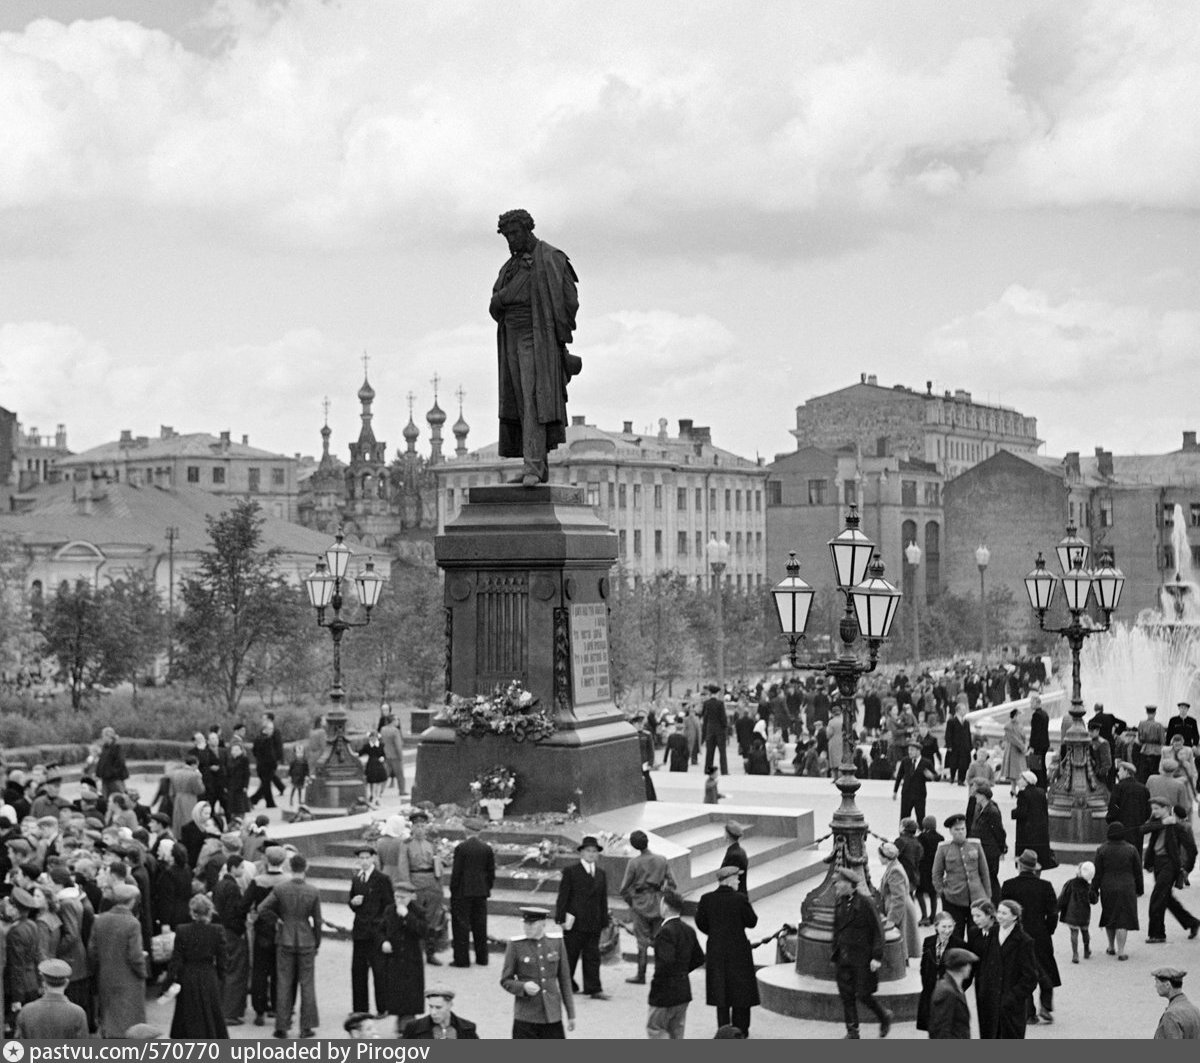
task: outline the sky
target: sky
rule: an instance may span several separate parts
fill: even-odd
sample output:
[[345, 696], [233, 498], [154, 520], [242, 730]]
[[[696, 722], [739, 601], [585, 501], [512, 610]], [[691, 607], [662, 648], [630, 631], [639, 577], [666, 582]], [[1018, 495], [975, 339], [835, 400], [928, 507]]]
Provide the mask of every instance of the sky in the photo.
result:
[[1037, 418], [1045, 452], [1156, 453], [1179, 449], [1182, 430], [1200, 428], [1200, 9], [1192, 0], [992, 2], [742, 0], [603, 4], [372, 0], [4, 0], [0, 5], [0, 403], [44, 432], [63, 422], [75, 451], [132, 433], [224, 431], [280, 453], [318, 453], [325, 396], [338, 455], [357, 437], [363, 352], [369, 357], [377, 437], [402, 448], [410, 391], [421, 427], [439, 377], [439, 403], [455, 420], [461, 387], [472, 448], [496, 440], [495, 335], [487, 300], [507, 251], [495, 219], [515, 206], [532, 212], [538, 236], [568, 253], [578, 273], [581, 304], [573, 351], [584, 359], [567, 408], [601, 428], [656, 431], [660, 418], [711, 426], [716, 445], [766, 459], [791, 448], [796, 405], [873, 373], [882, 385], [958, 390]]

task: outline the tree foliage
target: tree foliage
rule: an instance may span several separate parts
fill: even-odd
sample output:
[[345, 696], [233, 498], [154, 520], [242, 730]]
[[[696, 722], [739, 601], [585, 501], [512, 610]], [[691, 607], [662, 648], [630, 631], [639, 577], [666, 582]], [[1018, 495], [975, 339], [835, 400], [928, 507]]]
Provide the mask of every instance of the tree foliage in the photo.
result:
[[21, 543], [0, 535], [0, 673], [12, 673], [26, 663], [36, 650], [39, 642], [31, 613], [31, 602], [27, 589], [29, 562]]
[[248, 687], [267, 680], [273, 656], [277, 657], [294, 632], [296, 623], [296, 596], [277, 569], [278, 548], [262, 549], [262, 514], [255, 501], [240, 501], [230, 510], [207, 521], [211, 548], [201, 554], [197, 575], [184, 579], [181, 590], [184, 611], [175, 628], [180, 648], [178, 663], [183, 675], [196, 683], [205, 694], [224, 704], [230, 714], [235, 712]]
[[99, 595], [106, 653], [109, 657], [108, 670], [116, 681], [127, 681], [132, 684], [134, 705], [138, 698], [138, 678], [148, 670], [164, 646], [165, 616], [162, 607], [160, 595], [152, 577], [134, 569], [119, 579], [111, 581]]
[[68, 688], [73, 708], [78, 711], [84, 707], [85, 700], [95, 694], [100, 687], [116, 684], [124, 678], [125, 659], [118, 632], [108, 625], [116, 614], [110, 589], [96, 589], [89, 581], [79, 580], [72, 586], [60, 587], [44, 614], [41, 631], [47, 652], [57, 662], [59, 680]]

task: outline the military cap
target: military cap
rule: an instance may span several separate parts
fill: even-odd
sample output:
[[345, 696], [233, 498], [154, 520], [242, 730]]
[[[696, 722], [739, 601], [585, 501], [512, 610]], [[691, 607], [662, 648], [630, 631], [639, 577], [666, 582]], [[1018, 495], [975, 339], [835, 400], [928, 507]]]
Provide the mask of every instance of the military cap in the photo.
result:
[[434, 983], [426, 988], [424, 994], [425, 998], [434, 997], [444, 997], [448, 1002], [454, 999], [456, 994], [454, 990], [445, 983]]
[[551, 913], [545, 908], [533, 907], [521, 907], [520, 912], [524, 922], [535, 922], [548, 919]]
[[1187, 971], [1174, 967], [1161, 967], [1151, 971], [1151, 976], [1157, 979], [1176, 981], [1182, 981], [1187, 975]]
[[409, 819], [411, 823], [422, 822], [428, 822], [430, 818], [427, 812], [421, 809], [414, 809], [409, 815]]
[[59, 979], [69, 979], [72, 972], [71, 965], [64, 960], [53, 958], [41, 961], [38, 965], [38, 970], [44, 977]]
[[966, 823], [966, 815], [960, 812], [951, 815], [944, 820], [943, 826], [950, 829], [960, 823]]
[[955, 969], [974, 964], [979, 961], [979, 957], [965, 948], [951, 948], [946, 951], [944, 958], [944, 966], [949, 969]]

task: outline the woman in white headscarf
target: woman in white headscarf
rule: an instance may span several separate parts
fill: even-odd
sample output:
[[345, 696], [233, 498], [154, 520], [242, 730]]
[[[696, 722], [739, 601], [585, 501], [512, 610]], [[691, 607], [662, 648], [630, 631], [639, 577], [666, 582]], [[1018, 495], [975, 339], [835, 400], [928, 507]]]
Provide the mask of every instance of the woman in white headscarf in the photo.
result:
[[911, 897], [911, 888], [907, 874], [899, 860], [899, 849], [891, 842], [885, 841], [880, 845], [879, 854], [884, 866], [880, 876], [879, 890], [881, 914], [900, 931], [900, 940], [904, 947], [906, 958], [919, 955], [921, 950], [918, 927], [919, 913]]

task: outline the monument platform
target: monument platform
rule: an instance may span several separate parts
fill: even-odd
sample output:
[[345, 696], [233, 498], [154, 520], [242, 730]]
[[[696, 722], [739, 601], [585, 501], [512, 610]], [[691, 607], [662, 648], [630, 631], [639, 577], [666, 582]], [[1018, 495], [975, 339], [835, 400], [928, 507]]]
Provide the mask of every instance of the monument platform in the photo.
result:
[[[793, 963], [770, 966], [758, 969], [757, 976], [761, 1005], [774, 1012], [796, 1018], [839, 1023], [843, 1021], [843, 1010], [835, 982], [800, 974]], [[894, 1022], [915, 1021], [921, 989], [920, 971], [912, 965], [901, 979], [880, 982], [875, 999], [893, 1012]], [[872, 1024], [876, 1021], [869, 1010], [860, 1005], [858, 1009], [860, 1022]]]

